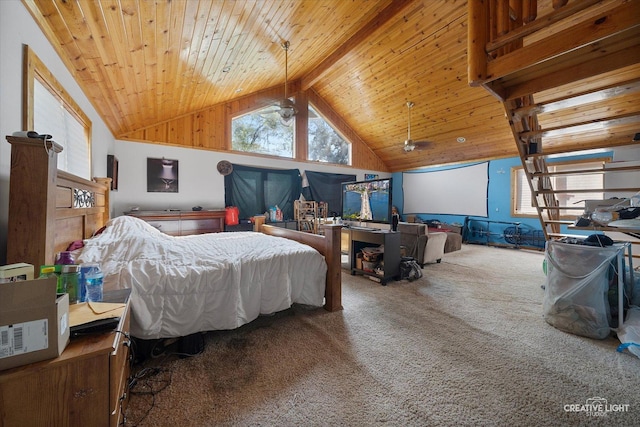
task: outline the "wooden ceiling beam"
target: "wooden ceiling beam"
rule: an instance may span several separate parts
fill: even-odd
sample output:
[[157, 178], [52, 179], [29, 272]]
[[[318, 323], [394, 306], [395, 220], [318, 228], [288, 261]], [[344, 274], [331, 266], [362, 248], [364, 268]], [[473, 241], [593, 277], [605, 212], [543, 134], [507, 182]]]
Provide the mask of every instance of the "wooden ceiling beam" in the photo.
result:
[[525, 25], [512, 30], [506, 34], [495, 39], [487, 43], [485, 51], [489, 54], [522, 38], [532, 34], [551, 25], [575, 14], [580, 11], [584, 10], [602, 0], [583, 0], [578, 2], [574, 2], [566, 7], [561, 8], [552, 12], [544, 17], [538, 18], [530, 22]]
[[487, 64], [487, 71], [488, 79], [483, 83], [503, 79], [523, 70], [529, 70], [552, 59], [557, 60], [558, 55], [571, 55], [581, 48], [593, 48], [597, 50], [608, 48], [614, 51], [616, 43], [625, 38], [635, 35], [634, 29], [639, 25], [637, 17], [640, 12], [640, 4], [632, 2], [617, 7], [585, 21], [572, 26], [522, 48], [495, 59]]
[[394, 0], [370, 21], [361, 28], [343, 44], [327, 57], [316, 67], [301, 79], [302, 83], [302, 90], [307, 90], [313, 86], [332, 66], [355, 48], [365, 41], [372, 34], [403, 10], [410, 4], [413, 3], [413, 0]]

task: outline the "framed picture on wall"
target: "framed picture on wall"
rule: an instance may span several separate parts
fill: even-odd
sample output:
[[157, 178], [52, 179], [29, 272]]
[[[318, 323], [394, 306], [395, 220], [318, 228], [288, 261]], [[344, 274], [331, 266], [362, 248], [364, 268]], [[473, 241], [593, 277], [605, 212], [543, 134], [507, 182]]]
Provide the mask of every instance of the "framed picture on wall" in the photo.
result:
[[107, 155], [107, 177], [112, 178], [111, 185], [111, 191], [117, 191], [118, 187], [118, 159], [113, 155]]
[[173, 160], [162, 158], [147, 158], [147, 192], [163, 192], [178, 193], [178, 160]]

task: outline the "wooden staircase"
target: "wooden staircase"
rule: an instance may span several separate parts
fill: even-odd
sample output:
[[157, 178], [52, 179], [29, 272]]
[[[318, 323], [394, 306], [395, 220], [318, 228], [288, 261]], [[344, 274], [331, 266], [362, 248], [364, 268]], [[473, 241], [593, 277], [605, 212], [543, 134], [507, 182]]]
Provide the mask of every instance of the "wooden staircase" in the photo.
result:
[[[554, 181], [570, 175], [591, 174], [640, 174], [640, 162], [630, 165], [623, 162], [613, 162], [596, 169], [577, 167], [570, 171], [552, 171], [549, 165], [560, 157], [574, 156], [598, 149], [608, 149], [638, 144], [636, 135], [640, 130], [640, 18], [640, 1], [550, 0], [476, 0], [468, 2], [468, 77], [470, 86], [483, 86], [502, 103], [514, 137], [531, 192], [533, 206], [536, 210], [546, 239], [576, 236], [575, 219], [584, 212], [584, 205], [561, 205], [558, 196], [562, 193], [588, 193], [599, 192], [610, 197], [628, 198], [640, 190], [640, 179], [631, 179], [632, 185], [617, 187], [554, 189]], [[590, 225], [588, 230], [628, 232], [629, 240], [637, 244], [637, 230], [624, 230]]]

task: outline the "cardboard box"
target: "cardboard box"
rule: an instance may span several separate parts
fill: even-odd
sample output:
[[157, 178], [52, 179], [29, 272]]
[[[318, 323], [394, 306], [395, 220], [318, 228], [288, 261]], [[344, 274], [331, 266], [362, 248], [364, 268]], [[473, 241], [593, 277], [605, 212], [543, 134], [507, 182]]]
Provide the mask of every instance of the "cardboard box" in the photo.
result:
[[5, 283], [0, 284], [0, 370], [2, 370], [57, 357], [62, 353], [69, 341], [70, 334], [69, 323], [69, 294], [56, 294], [57, 279], [51, 278]]
[[17, 264], [12, 264], [0, 266], [0, 283], [4, 283], [17, 281], [22, 280], [34, 280], [34, 266], [30, 264], [24, 263], [15, 263]]

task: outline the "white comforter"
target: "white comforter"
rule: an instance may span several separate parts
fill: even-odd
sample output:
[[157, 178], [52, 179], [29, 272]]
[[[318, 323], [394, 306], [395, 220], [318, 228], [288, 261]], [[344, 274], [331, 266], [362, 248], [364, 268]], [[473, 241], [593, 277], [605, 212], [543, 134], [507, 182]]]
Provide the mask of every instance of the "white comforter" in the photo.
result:
[[132, 309], [131, 332], [134, 337], [145, 339], [179, 337], [202, 331], [233, 329], [253, 320], [261, 314], [268, 314], [289, 308], [294, 303], [321, 306], [323, 302], [327, 267], [323, 257], [313, 248], [287, 239], [251, 232], [222, 233], [175, 237], [163, 234], [142, 220], [126, 215], [111, 220], [102, 234], [87, 240], [77, 260], [81, 262], [99, 262], [105, 276], [105, 290], [131, 288], [131, 305]]

